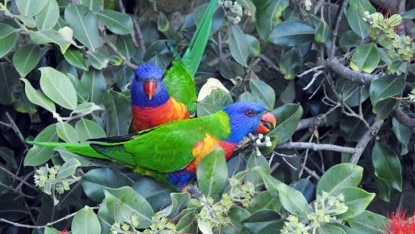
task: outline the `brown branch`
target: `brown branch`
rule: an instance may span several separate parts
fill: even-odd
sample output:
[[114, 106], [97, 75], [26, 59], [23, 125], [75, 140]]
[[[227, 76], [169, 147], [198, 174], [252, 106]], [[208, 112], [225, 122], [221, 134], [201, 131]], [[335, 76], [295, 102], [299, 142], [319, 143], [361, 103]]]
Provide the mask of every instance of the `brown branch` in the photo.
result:
[[333, 71], [339, 75], [344, 78], [360, 84], [367, 85], [368, 85], [373, 81], [379, 78], [379, 75], [370, 74], [361, 72], [356, 72], [347, 67], [342, 64], [335, 58], [331, 58], [326, 60], [326, 66]]
[[376, 136], [384, 122], [384, 120], [376, 118], [375, 122], [372, 125], [366, 132], [358, 142], [355, 148], [356, 152], [355, 153], [354, 152], [350, 161], [351, 163], [355, 164], [359, 161], [360, 157], [362, 154], [367, 145], [374, 136]]
[[348, 0], [344, 0], [342, 4], [340, 10], [339, 8], [338, 15], [336, 21], [336, 22], [332, 35], [332, 46], [331, 50], [330, 57], [334, 58], [334, 57], [336, 50], [335, 42], [337, 37], [337, 35], [340, 25], [344, 10], [348, 2]]

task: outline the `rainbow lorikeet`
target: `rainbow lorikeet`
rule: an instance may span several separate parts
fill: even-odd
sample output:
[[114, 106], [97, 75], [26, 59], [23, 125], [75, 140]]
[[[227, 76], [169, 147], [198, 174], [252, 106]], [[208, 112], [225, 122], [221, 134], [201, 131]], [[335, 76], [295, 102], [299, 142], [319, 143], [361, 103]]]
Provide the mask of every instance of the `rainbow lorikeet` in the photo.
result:
[[218, 0], [211, 0], [193, 36], [187, 49], [182, 58], [176, 53], [173, 53], [174, 59], [171, 66], [164, 72], [160, 67], [154, 64], [142, 64], [135, 69], [131, 82], [132, 116], [132, 120], [130, 128], [131, 132], [135, 132], [156, 126], [168, 122], [188, 118], [196, 113], [196, 106], [197, 94], [194, 80], [194, 76], [198, 68], [210, 35], [212, 24], [214, 14], [218, 5]]
[[226, 160], [231, 157], [239, 142], [247, 135], [254, 132], [267, 133], [276, 126], [276, 120], [274, 115], [267, 111], [262, 104], [251, 102], [239, 102], [227, 106], [222, 110], [207, 116], [171, 122], [149, 129], [125, 136], [95, 139], [81, 143], [35, 142], [28, 142], [34, 145], [48, 147], [62, 146], [71, 152], [84, 156], [110, 160], [118, 162], [132, 169], [138, 173], [152, 177], [178, 191], [183, 190], [189, 181], [195, 178], [198, 162], [217, 146], [223, 149]]

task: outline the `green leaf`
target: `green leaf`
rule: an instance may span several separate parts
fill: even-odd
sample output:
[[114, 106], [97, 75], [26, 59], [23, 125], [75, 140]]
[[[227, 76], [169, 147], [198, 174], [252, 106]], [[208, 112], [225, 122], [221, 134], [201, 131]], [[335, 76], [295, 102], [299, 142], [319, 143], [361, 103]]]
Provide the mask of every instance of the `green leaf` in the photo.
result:
[[232, 103], [232, 98], [229, 92], [227, 92], [221, 89], [213, 89], [211, 93], [202, 100], [198, 101], [197, 108], [197, 115], [200, 116], [204, 116], [209, 115], [216, 112], [220, 110], [227, 105]]
[[89, 51], [88, 50], [87, 55], [88, 60], [93, 67], [98, 70], [102, 70], [103, 68], [107, 67], [109, 61], [109, 57], [103, 54], [98, 52], [93, 52]]
[[131, 111], [130, 100], [125, 96], [112, 90], [108, 90], [104, 95], [103, 100], [103, 104], [106, 110], [105, 115], [106, 131], [109, 137], [110, 136], [123, 135], [128, 133], [128, 131], [131, 119]]
[[272, 112], [277, 119], [277, 124], [276, 128], [271, 131], [267, 136], [278, 136], [278, 141], [280, 144], [285, 142], [289, 140], [296, 130], [298, 123], [302, 116], [303, 112], [301, 105], [297, 104], [286, 104], [277, 108]]
[[273, 88], [263, 81], [258, 79], [251, 79], [249, 82], [249, 86], [251, 90], [252, 95], [255, 97], [255, 101], [264, 104], [267, 109], [269, 110], [273, 110], [274, 108], [276, 98], [275, 96], [275, 92]]
[[59, 137], [60, 138], [64, 140], [66, 142], [76, 143], [79, 142], [78, 136], [76, 133], [75, 129], [69, 124], [65, 122], [57, 122], [56, 130]]
[[50, 29], [54, 28], [57, 23], [59, 19], [59, 6], [56, 0], [46, 0], [47, 4], [46, 5], [35, 17], [37, 28], [39, 30], [43, 30]]
[[65, 8], [64, 16], [65, 20], [73, 30], [74, 36], [77, 39], [84, 45], [93, 51], [99, 47], [100, 43], [98, 31], [98, 22], [95, 16], [89, 9], [82, 5], [71, 5]]
[[342, 163], [333, 166], [326, 171], [320, 179], [317, 185], [316, 194], [322, 194], [323, 191], [328, 193], [332, 195], [337, 195], [341, 192], [343, 187], [356, 187], [361, 181], [363, 174], [363, 168], [359, 166], [349, 163]]
[[79, 68], [86, 71], [88, 70], [88, 66], [81, 52], [77, 49], [68, 49], [64, 54], [65, 60], [70, 64], [75, 67]]
[[132, 40], [130, 36], [124, 35], [120, 36], [119, 35], [116, 39], [116, 46], [119, 52], [127, 58], [125, 59], [130, 59], [134, 54], [136, 51], [136, 49]]
[[21, 47], [20, 47], [14, 52], [13, 57], [13, 64], [19, 73], [21, 77], [25, 77], [28, 73], [32, 71], [38, 63], [40, 59], [40, 49], [37, 45], [31, 44], [27, 44]]
[[114, 170], [110, 168], [96, 168], [98, 169], [93, 169], [87, 172], [82, 178], [82, 186], [85, 193], [88, 197], [94, 201], [99, 202], [104, 198], [104, 188], [119, 188], [123, 186], [131, 186], [134, 182], [124, 174], [118, 171]]
[[[84, 0], [82, 1], [83, 5], [87, 6], [91, 11], [96, 12], [102, 10], [104, 6], [104, 1], [102, 0]], [[113, 2], [112, 0], [108, 1], [109, 0], [105, 0], [105, 3], [109, 2]]]
[[261, 176], [267, 190], [272, 195], [279, 198], [283, 208], [289, 212], [289, 213], [297, 215], [301, 217], [306, 217], [309, 212], [310, 212], [308, 204], [305, 198], [302, 193], [290, 187], [282, 182], [271, 176], [268, 170], [262, 167], [257, 167], [252, 169], [257, 171]]
[[7, 105], [13, 104], [16, 100], [16, 97], [19, 91], [19, 87], [21, 87], [21, 84], [18, 79], [19, 75], [14, 68], [10, 63], [1, 62], [0, 65], [0, 83], [1, 81], [0, 90], [0, 104]]
[[100, 111], [104, 110], [103, 107], [99, 106], [94, 103], [88, 102], [84, 102], [79, 105], [71, 112], [71, 116], [79, 115], [84, 116], [90, 114], [95, 111], [102, 110]]
[[7, 54], [14, 48], [18, 38], [17, 30], [9, 25], [7, 24], [0, 23], [0, 42], [1, 40], [0, 47], [0, 58], [4, 57]]
[[247, 36], [238, 26], [234, 24], [230, 24], [229, 27], [229, 35], [228, 40], [227, 40], [232, 57], [240, 64], [246, 67], [248, 67], [247, 61], [251, 51], [249, 42]]
[[34, 16], [41, 12], [43, 8], [45, 8], [49, 1], [47, 0], [16, 0], [16, 5], [20, 13], [21, 14], [27, 16]]
[[322, 21], [319, 21], [317, 25], [314, 37], [314, 40], [318, 43], [326, 43], [329, 38], [331, 34], [331, 32], [330, 28], [326, 22]]
[[286, 20], [274, 28], [271, 33], [267, 39], [268, 41], [277, 45], [285, 46], [290, 47], [298, 46], [305, 43], [311, 43], [314, 39], [315, 29], [311, 26], [307, 24], [302, 21], [296, 20]]
[[87, 206], [85, 206], [85, 207], [77, 212], [72, 221], [71, 226], [71, 232], [74, 233], [95, 234], [101, 233], [101, 225], [99, 220], [97, 216], [91, 208]]
[[220, 193], [224, 188], [227, 182], [228, 176], [228, 170], [225, 159], [223, 150], [221, 148], [215, 147], [212, 151], [201, 160], [197, 168], [197, 175], [199, 188], [201, 192], [204, 196], [213, 198], [218, 199]]
[[[51, 157], [53, 152], [52, 148], [36, 146], [31, 146], [33, 147], [28, 150], [28, 152], [25, 157], [24, 161], [24, 165], [27, 166], [38, 166], [43, 164], [48, 161]], [[55, 142], [59, 139], [58, 138], [56, 131], [56, 124], [52, 124], [42, 130], [35, 138], [33, 141], [40, 142]]]
[[42, 90], [45, 94], [48, 97], [56, 103], [65, 108], [72, 110], [77, 107], [77, 98], [76, 91], [72, 83], [68, 77], [64, 74], [51, 67], [43, 67], [38, 69], [41, 71], [40, 86]]
[[400, 96], [402, 93], [404, 89], [405, 85], [405, 78], [402, 76], [384, 75], [386, 76], [381, 77], [370, 84], [369, 93], [372, 105], [374, 106], [379, 102], [386, 99], [396, 96]]
[[98, 104], [102, 104], [103, 100], [102, 99], [107, 89], [107, 86], [105, 78], [102, 72], [103, 71], [99, 71], [92, 69], [90, 71], [86, 72], [83, 73], [81, 77], [80, 87], [79, 87], [78, 91], [84, 99], [92, 102]]
[[408, 147], [409, 141], [412, 135], [413, 131], [405, 125], [399, 122], [396, 118], [392, 118], [392, 129], [395, 134], [396, 137], [401, 144], [401, 151], [400, 155], [404, 155], [408, 153]]
[[183, 209], [185, 209], [190, 201], [191, 198], [189, 193], [170, 193], [172, 203], [168, 208], [164, 210], [166, 213], [166, 217], [170, 218], [174, 218], [181, 213]]
[[375, 176], [381, 178], [387, 182], [389, 186], [391, 186], [399, 191], [402, 191], [402, 171], [401, 164], [399, 158], [393, 150], [386, 146], [381, 144], [376, 141], [372, 151], [372, 161], [375, 171]]
[[354, 217], [350, 218], [347, 222], [354, 231], [361, 233], [382, 234], [386, 233], [385, 232], [385, 225], [388, 221], [389, 220], [385, 217], [381, 215], [368, 211], [363, 211], [362, 213]]
[[289, 5], [289, 0], [255, 0], [251, 2], [255, 3], [256, 10], [256, 14], [255, 14], [257, 26], [256, 27], [259, 34], [262, 39], [267, 38], [275, 26], [281, 22], [281, 17], [284, 11]]
[[141, 229], [149, 227], [152, 223], [151, 217], [154, 215], [154, 212], [150, 205], [140, 194], [136, 192], [130, 187], [122, 187], [118, 189], [113, 189], [107, 188], [104, 190], [105, 198], [102, 202], [98, 213], [106, 222], [111, 223], [117, 222], [120, 223], [129, 222], [133, 216], [138, 220], [138, 224], [135, 228]]
[[379, 63], [380, 59], [380, 55], [378, 50], [375, 44], [371, 43], [370, 44], [366, 44], [359, 46], [353, 54], [350, 63], [350, 67], [355, 71], [362, 71], [368, 73], [372, 73], [377, 67]]
[[371, 14], [375, 12], [376, 11], [374, 7], [372, 6], [368, 0], [349, 0], [347, 3], [345, 10], [345, 15], [350, 27], [353, 31], [363, 39], [367, 37], [369, 33], [369, 28], [368, 24], [364, 20], [364, 12], [367, 11]]
[[29, 35], [32, 41], [38, 44], [42, 44], [53, 43], [59, 46], [60, 48], [61, 53], [64, 54], [71, 44], [71, 41], [67, 39], [58, 31], [51, 29], [47, 29], [49, 30], [35, 31], [29, 31]]
[[388, 99], [380, 101], [373, 106], [373, 110], [371, 111], [376, 114], [378, 118], [383, 119], [384, 119], [388, 118], [394, 109], [398, 100], [394, 99], [390, 98], [392, 99]]
[[245, 226], [250, 232], [251, 233], [279, 233], [275, 230], [280, 230], [283, 226], [284, 225], [284, 221], [277, 212], [269, 210], [264, 209], [260, 209], [249, 217], [243, 220], [242, 221], [243, 226]]
[[283, 59], [280, 60], [278, 64], [281, 71], [284, 75], [284, 79], [289, 80], [291, 80], [295, 78], [301, 71], [302, 63], [302, 59], [299, 53], [298, 52], [297, 48], [292, 48], [283, 54]]
[[102, 127], [97, 123], [91, 120], [85, 119], [80, 119], [82, 120], [77, 121], [75, 125], [75, 130], [80, 141], [84, 141], [90, 139], [106, 137], [106, 134]]
[[338, 216], [339, 218], [343, 220], [347, 220], [360, 214], [364, 211], [365, 211], [368, 206], [375, 196], [375, 193], [369, 193], [362, 189], [354, 186], [345, 186], [341, 188], [340, 188], [335, 192], [338, 194], [343, 194], [345, 199], [344, 202], [345, 204], [348, 208], [346, 212], [339, 215]]
[[42, 107], [52, 113], [56, 113], [56, 109], [54, 103], [47, 97], [42, 93], [34, 89], [33, 87], [27, 79], [23, 78], [20, 79], [25, 83], [25, 92], [29, 101], [37, 105]]
[[350, 52], [348, 51], [355, 47], [356, 47], [360, 44], [361, 40], [361, 38], [356, 33], [351, 30], [349, 30], [342, 34], [339, 43], [340, 48], [345, 52]]
[[96, 13], [96, 14], [99, 20], [104, 23], [105, 26], [112, 32], [116, 34], [122, 34], [120, 35], [128, 34], [134, 31], [133, 26], [133, 24], [130, 16], [116, 11], [110, 10], [103, 10]]
[[68, 177], [70, 177], [74, 175], [76, 170], [81, 164], [77, 159], [73, 158], [64, 163], [59, 170], [56, 176], [56, 179], [64, 179]]
[[343, 234], [347, 234], [347, 232], [341, 228], [341, 227], [336, 224], [332, 223], [323, 223], [321, 226], [316, 229], [316, 233], [330, 233]]

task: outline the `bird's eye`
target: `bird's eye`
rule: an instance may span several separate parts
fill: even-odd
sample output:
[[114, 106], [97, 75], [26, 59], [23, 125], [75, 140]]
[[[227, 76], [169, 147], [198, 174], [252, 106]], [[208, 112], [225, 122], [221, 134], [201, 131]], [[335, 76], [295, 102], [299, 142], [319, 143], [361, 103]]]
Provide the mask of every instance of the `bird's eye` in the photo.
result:
[[251, 117], [255, 115], [253, 114], [255, 114], [253, 110], [246, 110], [245, 113], [246, 116]]

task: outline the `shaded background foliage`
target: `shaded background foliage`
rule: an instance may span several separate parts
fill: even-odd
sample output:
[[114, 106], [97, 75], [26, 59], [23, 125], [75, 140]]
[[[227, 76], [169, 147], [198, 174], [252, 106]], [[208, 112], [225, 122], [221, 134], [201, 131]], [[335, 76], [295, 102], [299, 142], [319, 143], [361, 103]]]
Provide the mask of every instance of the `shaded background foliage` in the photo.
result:
[[[257, 198], [257, 209], [233, 209], [236, 226], [235, 230], [257, 232], [282, 228], [281, 206], [291, 214], [302, 214], [305, 210], [296, 210], [275, 198], [286, 188], [273, 180], [277, 178], [301, 191], [310, 203], [315, 197], [315, 190], [322, 192], [320, 182], [328, 170], [336, 164], [349, 162], [364, 167], [361, 189], [377, 194], [367, 210], [383, 215], [400, 207], [412, 212], [415, 208], [413, 202], [413, 132], [415, 125], [413, 118], [413, 55], [414, 3], [407, 1], [358, 0], [332, 1], [302, 1], [298, 0], [252, 1], [239, 0], [245, 11], [239, 22], [229, 9], [220, 8], [215, 15], [212, 35], [196, 78], [198, 89], [202, 87], [208, 77], [216, 77], [230, 92], [217, 90], [198, 103], [198, 116], [211, 113], [236, 100], [254, 100], [264, 103], [278, 117], [279, 125], [269, 136], [278, 136], [278, 144], [275, 150], [262, 150], [268, 161], [254, 160], [252, 147], [243, 148], [221, 173], [237, 174], [241, 169], [270, 164], [272, 179], [263, 171], [257, 184], [267, 188]], [[40, 226], [66, 216], [65, 221], [53, 224], [59, 231], [71, 227], [70, 215], [79, 210], [79, 217], [95, 221], [94, 211], [84, 205], [98, 209], [97, 203], [111, 211], [110, 198], [139, 191], [143, 203], [148, 204], [148, 217], [170, 202], [176, 204], [169, 218], [177, 216], [183, 207], [177, 204], [191, 204], [190, 199], [182, 195], [173, 194], [153, 181], [134, 174], [118, 165], [80, 157], [59, 149], [57, 154], [47, 149], [32, 149], [24, 143], [26, 138], [48, 141], [62, 139], [69, 142], [76, 142], [91, 138], [127, 134], [130, 119], [129, 82], [134, 65], [150, 61], [166, 68], [172, 59], [165, 45], [166, 40], [172, 40], [179, 51], [185, 49], [203, 12], [203, 1], [110, 1], [88, 0], [77, 4], [63, 0], [1, 1], [0, 44], [0, 104], [0, 180], [3, 188], [0, 193], [0, 217], [17, 223]], [[61, 195], [50, 196], [33, 185], [34, 168], [47, 162], [51, 165], [65, 165], [69, 175], [76, 175], [70, 190]], [[177, 226], [187, 231], [186, 222], [191, 220], [190, 213], [182, 214]], [[1, 230], [12, 231], [19, 227], [1, 222]], [[350, 216], [347, 220], [349, 226], [356, 228], [359, 221]], [[97, 214], [106, 221], [111, 220], [101, 208]], [[274, 205], [263, 205], [260, 199], [276, 201]], [[360, 181], [357, 176], [348, 186], [357, 186]], [[217, 185], [217, 194], [221, 194], [225, 185]], [[141, 221], [139, 228], [148, 228], [148, 223]], [[357, 173], [360, 169], [350, 166], [345, 167]], [[203, 195], [210, 189], [200, 185]], [[401, 22], [394, 14], [400, 14], [404, 17]], [[375, 12], [380, 12], [385, 18], [380, 18]], [[72, 230], [79, 228], [72, 222]], [[112, 190], [124, 186], [122, 191]]]

